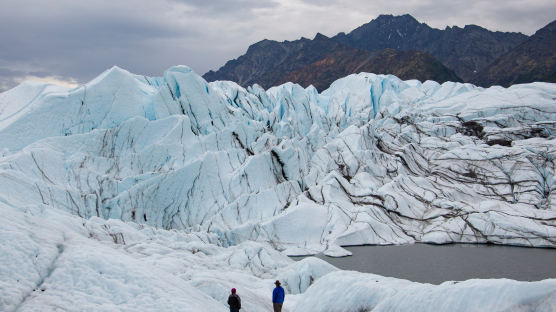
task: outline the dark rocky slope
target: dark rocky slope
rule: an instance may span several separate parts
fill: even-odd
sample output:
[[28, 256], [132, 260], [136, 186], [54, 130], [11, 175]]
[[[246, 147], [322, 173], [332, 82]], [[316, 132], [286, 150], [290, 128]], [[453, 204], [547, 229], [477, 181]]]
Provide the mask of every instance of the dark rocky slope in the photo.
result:
[[305, 38], [293, 41], [278, 42], [271, 40], [264, 40], [254, 44], [249, 47], [246, 53], [235, 60], [228, 61], [225, 65], [216, 72], [212, 71], [207, 72], [203, 77], [208, 81], [223, 80], [229, 80], [234, 81], [243, 86], [248, 86], [256, 83], [266, 88], [276, 85], [285, 76], [294, 70], [322, 59], [328, 54], [344, 48], [341, 44], [322, 35], [319, 34], [312, 40]]
[[537, 81], [556, 82], [556, 20], [549, 24], [538, 31], [526, 41], [494, 62], [489, 66], [479, 73], [473, 83], [484, 86], [498, 85], [509, 86], [513, 84]]
[[379, 74], [392, 74], [404, 80], [417, 79], [422, 81], [429, 80], [433, 80], [441, 83], [447, 81], [453, 81], [460, 82], [461, 80], [454, 72], [428, 54], [423, 52], [415, 51], [398, 51], [391, 49], [386, 49], [377, 53], [361, 50], [348, 48], [339, 50], [327, 55], [322, 59], [314, 63], [305, 66], [291, 72], [283, 78], [280, 83], [284, 83], [289, 81], [297, 83], [305, 87], [312, 84], [316, 87], [319, 92], [325, 90], [334, 81], [342, 77], [352, 73], [363, 72], [369, 72]]

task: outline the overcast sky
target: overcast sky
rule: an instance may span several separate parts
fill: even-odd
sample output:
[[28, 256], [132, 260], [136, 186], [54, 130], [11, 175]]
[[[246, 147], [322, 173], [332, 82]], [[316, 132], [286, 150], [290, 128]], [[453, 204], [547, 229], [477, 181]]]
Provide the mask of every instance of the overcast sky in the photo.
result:
[[418, 20], [436, 28], [474, 24], [493, 30], [520, 32], [530, 35], [556, 18], [556, 1], [552, 0], [296, 0], [93, 0], [89, 1], [39, 0], [1, 0], [0, 21], [0, 92], [26, 79], [39, 79], [61, 84], [71, 84], [87, 82], [114, 64], [138, 74], [161, 76], [164, 70], [174, 65], [183, 64], [191, 67], [200, 75], [211, 69], [217, 69], [230, 59], [236, 58], [245, 52], [249, 45], [266, 38], [276, 40], [295, 40], [302, 36], [312, 38], [318, 31], [331, 37], [341, 31], [347, 32], [383, 14], [411, 14]]

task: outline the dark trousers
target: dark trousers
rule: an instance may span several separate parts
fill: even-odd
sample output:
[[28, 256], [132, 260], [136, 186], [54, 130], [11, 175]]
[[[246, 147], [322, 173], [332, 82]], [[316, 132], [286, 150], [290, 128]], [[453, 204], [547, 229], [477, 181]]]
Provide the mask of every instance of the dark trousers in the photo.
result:
[[282, 310], [282, 305], [284, 304], [280, 303], [273, 303], [274, 312], [281, 312]]
[[239, 312], [239, 309], [230, 308], [230, 312]]

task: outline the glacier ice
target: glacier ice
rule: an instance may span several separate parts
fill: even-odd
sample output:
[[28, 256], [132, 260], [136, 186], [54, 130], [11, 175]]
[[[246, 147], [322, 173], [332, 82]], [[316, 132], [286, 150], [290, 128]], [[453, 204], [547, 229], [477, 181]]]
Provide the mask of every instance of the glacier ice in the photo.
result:
[[[186, 306], [224, 312], [227, 290], [235, 285], [247, 303], [245, 311], [271, 310], [264, 294], [272, 290], [272, 279], [282, 278], [289, 293], [286, 309], [298, 311], [313, 304], [312, 284], [328, 277], [331, 283], [348, 283], [336, 269], [311, 257], [295, 264], [285, 256], [323, 253], [337, 257], [350, 254], [341, 245], [428, 243], [489, 243], [553, 248], [556, 242], [555, 177], [556, 84], [538, 83], [484, 89], [469, 84], [403, 81], [391, 75], [356, 74], [340, 79], [322, 93], [290, 83], [264, 90], [256, 85], [245, 89], [230, 81], [208, 83], [186, 66], [170, 67], [162, 77], [137, 76], [115, 66], [87, 84], [72, 89], [28, 82], [0, 95], [0, 207], [11, 225], [2, 226], [2, 270], [0, 308], [26, 310], [43, 304], [51, 309], [77, 299], [108, 310], [158, 306], [171, 311]], [[512, 303], [527, 302], [550, 306], [554, 299], [554, 282], [519, 283], [511, 281], [478, 281], [476, 286], [507, 291], [527, 290]], [[422, 296], [472, 284], [430, 286], [389, 279], [384, 295], [366, 306], [397, 307], [394, 293], [413, 286]], [[147, 284], [150, 297], [141, 299], [132, 284]], [[352, 273], [364, 284], [376, 277]], [[189, 294], [183, 299], [175, 294], [175, 287]], [[417, 296], [398, 304], [415, 304]], [[46, 296], [34, 295], [44, 285]], [[116, 290], [122, 297], [109, 295]]]
[[85, 217], [115, 218], [164, 228], [212, 232], [229, 246], [248, 240], [267, 241], [290, 254], [323, 253], [342, 255], [339, 245], [471, 242], [553, 247], [555, 242], [554, 177], [555, 85], [539, 83], [484, 89], [469, 84], [402, 81], [395, 77], [363, 73], [342, 78], [321, 94], [289, 83], [265, 91], [256, 85], [245, 89], [231, 82], [207, 83], [186, 66], [169, 68], [161, 78], [139, 77], [115, 66], [85, 85], [70, 90], [46, 85], [23, 84], [0, 95], [0, 144], [3, 148], [0, 166], [3, 201], [18, 206], [46, 204]]

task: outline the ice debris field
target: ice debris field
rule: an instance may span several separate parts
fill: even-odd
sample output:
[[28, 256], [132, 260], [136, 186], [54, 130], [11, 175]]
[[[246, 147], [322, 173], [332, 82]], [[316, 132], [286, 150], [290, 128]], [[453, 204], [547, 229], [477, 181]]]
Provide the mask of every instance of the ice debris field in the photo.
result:
[[556, 244], [556, 139], [556, 84], [536, 83], [484, 89], [470, 84], [402, 81], [396, 77], [363, 73], [343, 77], [323, 92], [289, 83], [266, 90], [256, 86], [245, 89], [230, 81], [208, 83], [186, 66], [170, 67], [162, 77], [137, 76], [115, 66], [87, 84], [72, 89], [28, 81], [0, 95], [0, 237], [0, 311], [228, 311], [226, 300], [232, 286], [238, 289], [244, 311], [272, 311], [271, 294], [274, 280], [280, 279], [287, 292], [284, 311], [556, 311], [556, 278], [531, 283], [504, 279], [456, 281], [434, 285], [338, 269], [312, 256], [296, 263], [286, 255], [349, 255], [341, 246], [366, 244], [457, 243], [485, 243], [554, 248]]

